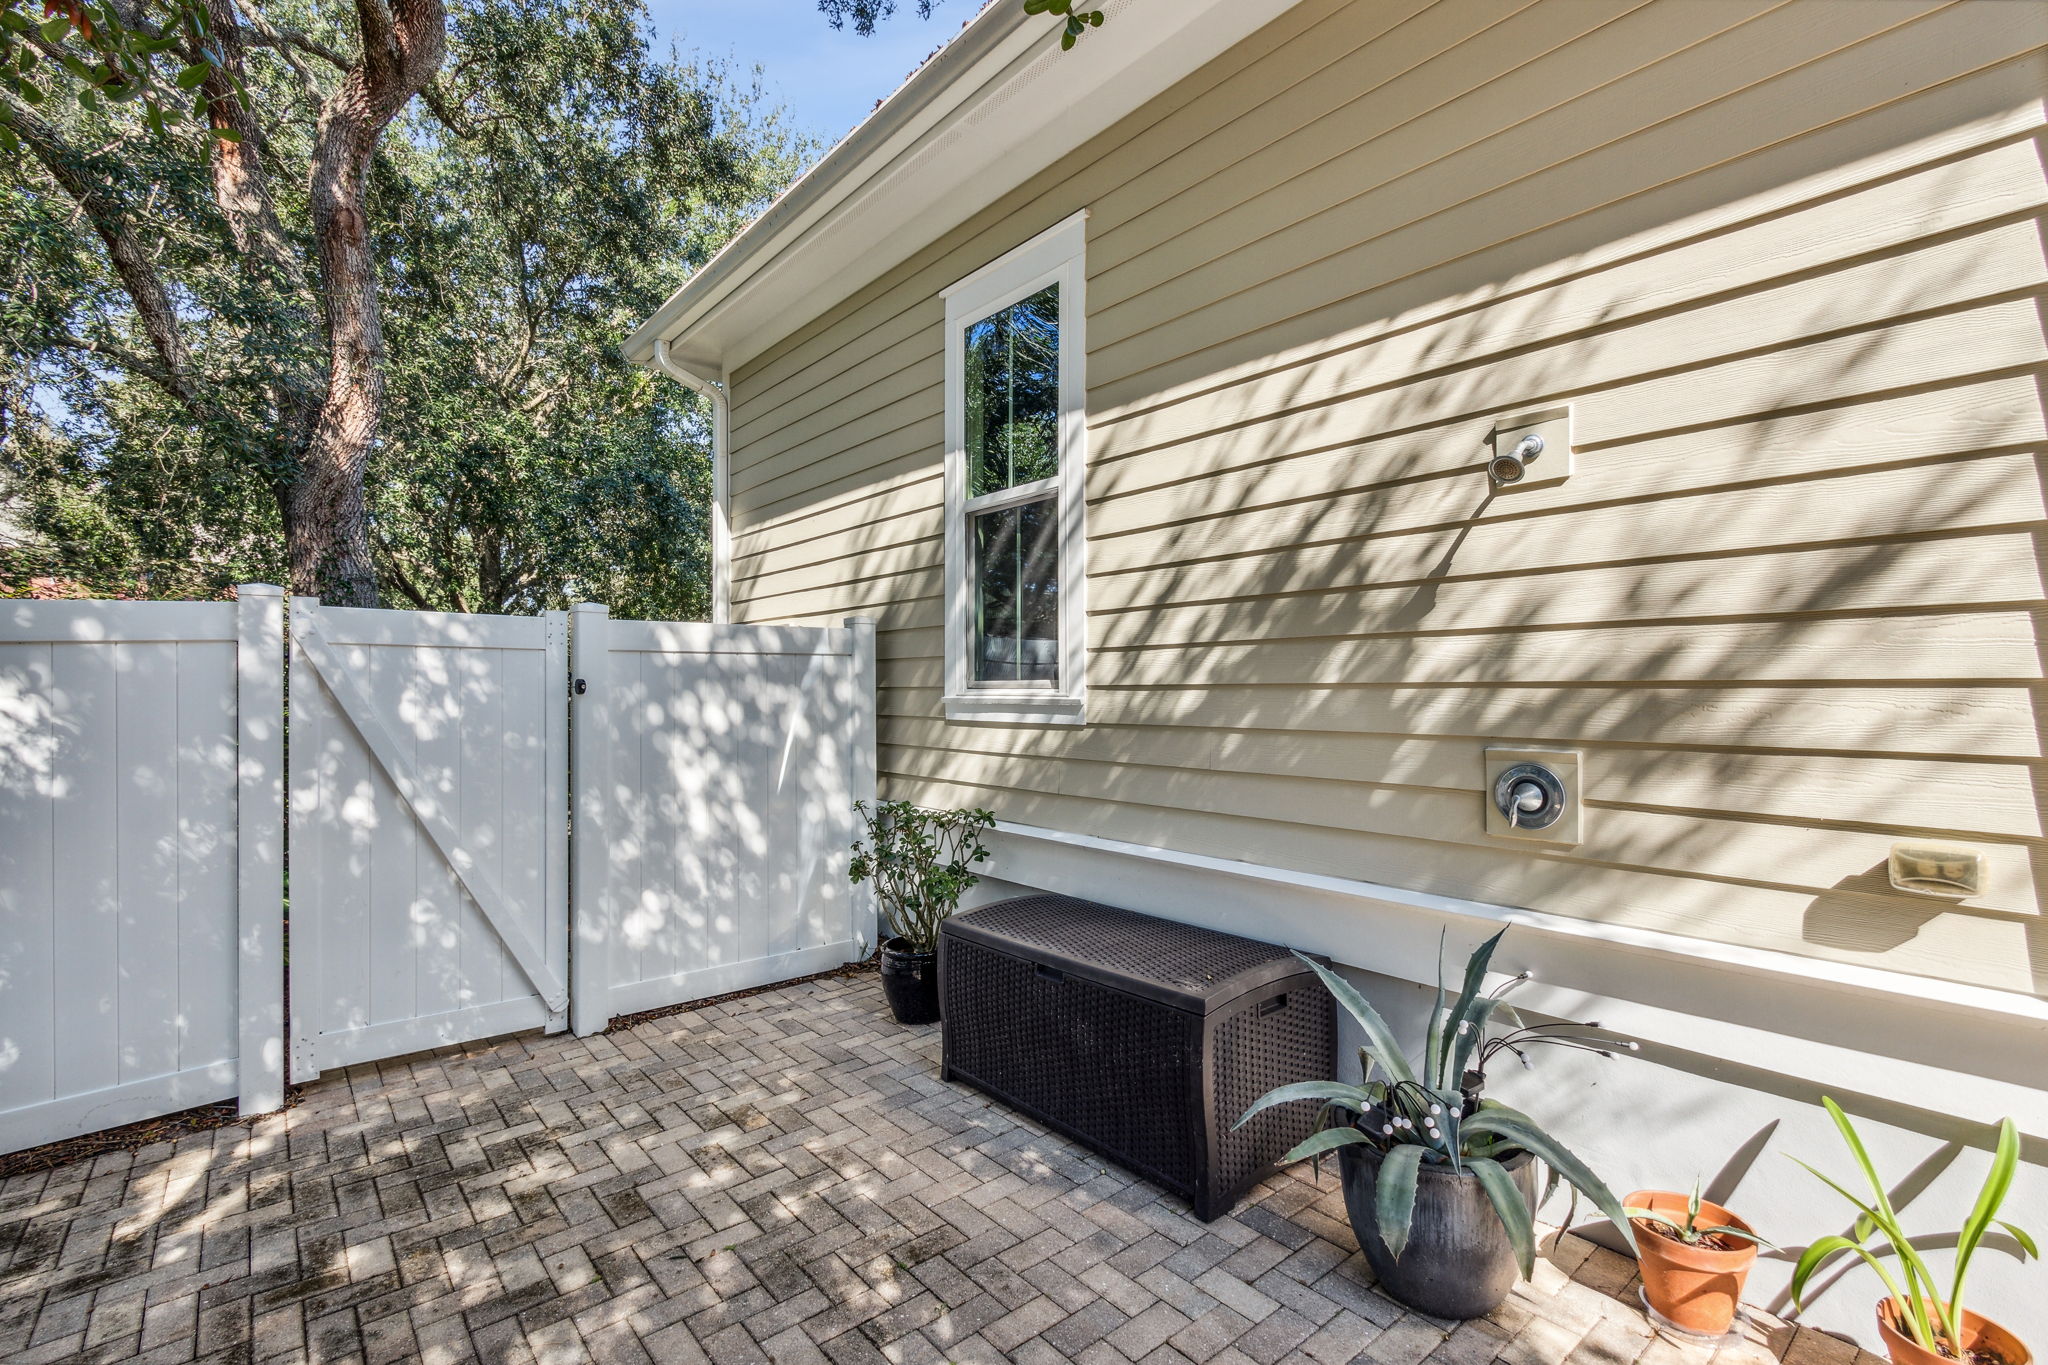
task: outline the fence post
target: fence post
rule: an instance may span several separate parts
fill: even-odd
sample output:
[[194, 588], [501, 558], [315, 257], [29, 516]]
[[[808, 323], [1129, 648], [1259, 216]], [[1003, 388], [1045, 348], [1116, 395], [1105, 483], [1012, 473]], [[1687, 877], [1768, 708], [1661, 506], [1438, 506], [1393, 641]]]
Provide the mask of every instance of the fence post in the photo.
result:
[[[849, 782], [852, 800], [874, 802], [877, 796], [877, 696], [876, 621], [868, 617], [853, 617], [843, 622], [851, 634], [852, 669], [855, 692]], [[864, 936], [864, 947], [871, 953], [878, 947], [881, 934], [875, 895], [870, 883], [854, 888], [853, 918], [856, 933]]]
[[609, 894], [608, 798], [611, 785], [610, 647], [608, 606], [579, 602], [571, 608], [571, 767], [572, 777], [570, 1022], [573, 1032], [582, 1037], [601, 1031], [610, 1022], [612, 915]]
[[284, 589], [270, 584], [244, 584], [237, 587], [238, 959], [239, 1044], [238, 1053], [239, 1113], [268, 1113], [283, 1107], [285, 1081], [283, 908], [284, 886]]

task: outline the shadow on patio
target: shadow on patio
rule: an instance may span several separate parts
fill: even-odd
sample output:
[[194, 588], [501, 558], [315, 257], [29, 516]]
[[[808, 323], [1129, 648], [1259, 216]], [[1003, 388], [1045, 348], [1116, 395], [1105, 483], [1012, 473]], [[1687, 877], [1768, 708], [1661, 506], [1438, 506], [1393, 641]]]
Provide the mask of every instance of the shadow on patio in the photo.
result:
[[307, 1085], [296, 1108], [256, 1121], [0, 1182], [0, 1354], [10, 1361], [630, 1362], [1178, 1362], [1371, 1361], [1383, 1365], [1661, 1365], [1725, 1359], [1731, 1365], [1870, 1365], [1842, 1341], [1759, 1319], [1743, 1344], [1712, 1353], [1652, 1336], [1636, 1306], [1632, 1262], [1570, 1236], [1550, 1238], [1537, 1273], [1491, 1318], [1457, 1326], [1409, 1314], [1375, 1291], [1346, 1221], [1334, 1171], [1276, 1176], [1232, 1214], [1205, 1226], [1182, 1203], [937, 1075], [938, 1030], [893, 1025], [873, 976], [818, 979], [647, 1020], [589, 1039], [531, 1034], [354, 1067]]

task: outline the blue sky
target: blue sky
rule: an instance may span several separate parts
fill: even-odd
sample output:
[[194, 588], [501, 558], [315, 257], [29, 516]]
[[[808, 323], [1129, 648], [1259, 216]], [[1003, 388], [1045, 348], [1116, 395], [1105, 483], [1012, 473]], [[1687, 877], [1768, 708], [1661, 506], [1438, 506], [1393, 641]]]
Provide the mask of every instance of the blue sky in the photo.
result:
[[794, 125], [830, 144], [848, 131], [979, 8], [978, 0], [938, 0], [928, 21], [918, 17], [915, 0], [899, 0], [898, 10], [867, 39], [856, 35], [850, 26], [835, 32], [812, 0], [648, 0], [660, 51], [672, 40], [711, 57], [733, 58], [740, 67], [761, 66], [763, 84], [772, 99], [788, 106]]

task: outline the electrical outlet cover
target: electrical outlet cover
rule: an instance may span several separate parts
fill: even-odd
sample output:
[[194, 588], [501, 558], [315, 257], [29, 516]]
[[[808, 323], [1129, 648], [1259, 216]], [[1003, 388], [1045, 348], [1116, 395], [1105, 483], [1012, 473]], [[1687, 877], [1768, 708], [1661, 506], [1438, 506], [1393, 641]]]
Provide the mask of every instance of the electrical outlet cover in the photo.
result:
[[1499, 486], [1497, 491], [1508, 492], [1562, 482], [1573, 473], [1575, 455], [1572, 446], [1572, 408], [1569, 404], [1501, 418], [1496, 422], [1491, 439], [1491, 452], [1496, 455], [1511, 453], [1523, 438], [1532, 433], [1541, 436], [1545, 444], [1543, 452], [1526, 466], [1524, 478], [1512, 484]]
[[[1570, 750], [1487, 747], [1483, 752], [1485, 785], [1481, 798], [1484, 810], [1484, 831], [1489, 836], [1561, 846], [1577, 845], [1583, 841], [1584, 820], [1582, 754]], [[1505, 770], [1523, 764], [1539, 764], [1553, 771], [1564, 788], [1563, 810], [1556, 822], [1539, 830], [1512, 826], [1492, 798], [1494, 783]]]

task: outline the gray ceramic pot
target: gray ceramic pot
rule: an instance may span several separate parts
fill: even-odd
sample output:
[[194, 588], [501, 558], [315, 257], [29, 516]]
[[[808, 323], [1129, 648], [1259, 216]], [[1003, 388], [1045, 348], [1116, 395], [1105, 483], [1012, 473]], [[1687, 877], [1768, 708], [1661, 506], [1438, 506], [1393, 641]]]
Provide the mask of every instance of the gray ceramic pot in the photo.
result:
[[[1356, 1236], [1383, 1289], [1401, 1304], [1446, 1320], [1486, 1316], [1505, 1299], [1520, 1272], [1507, 1233], [1475, 1176], [1440, 1165], [1424, 1164], [1419, 1173], [1415, 1211], [1409, 1239], [1397, 1262], [1378, 1233], [1373, 1197], [1381, 1156], [1375, 1149], [1355, 1144], [1338, 1149], [1347, 1211]], [[1532, 1209], [1535, 1202], [1535, 1164], [1526, 1152], [1503, 1163]]]

